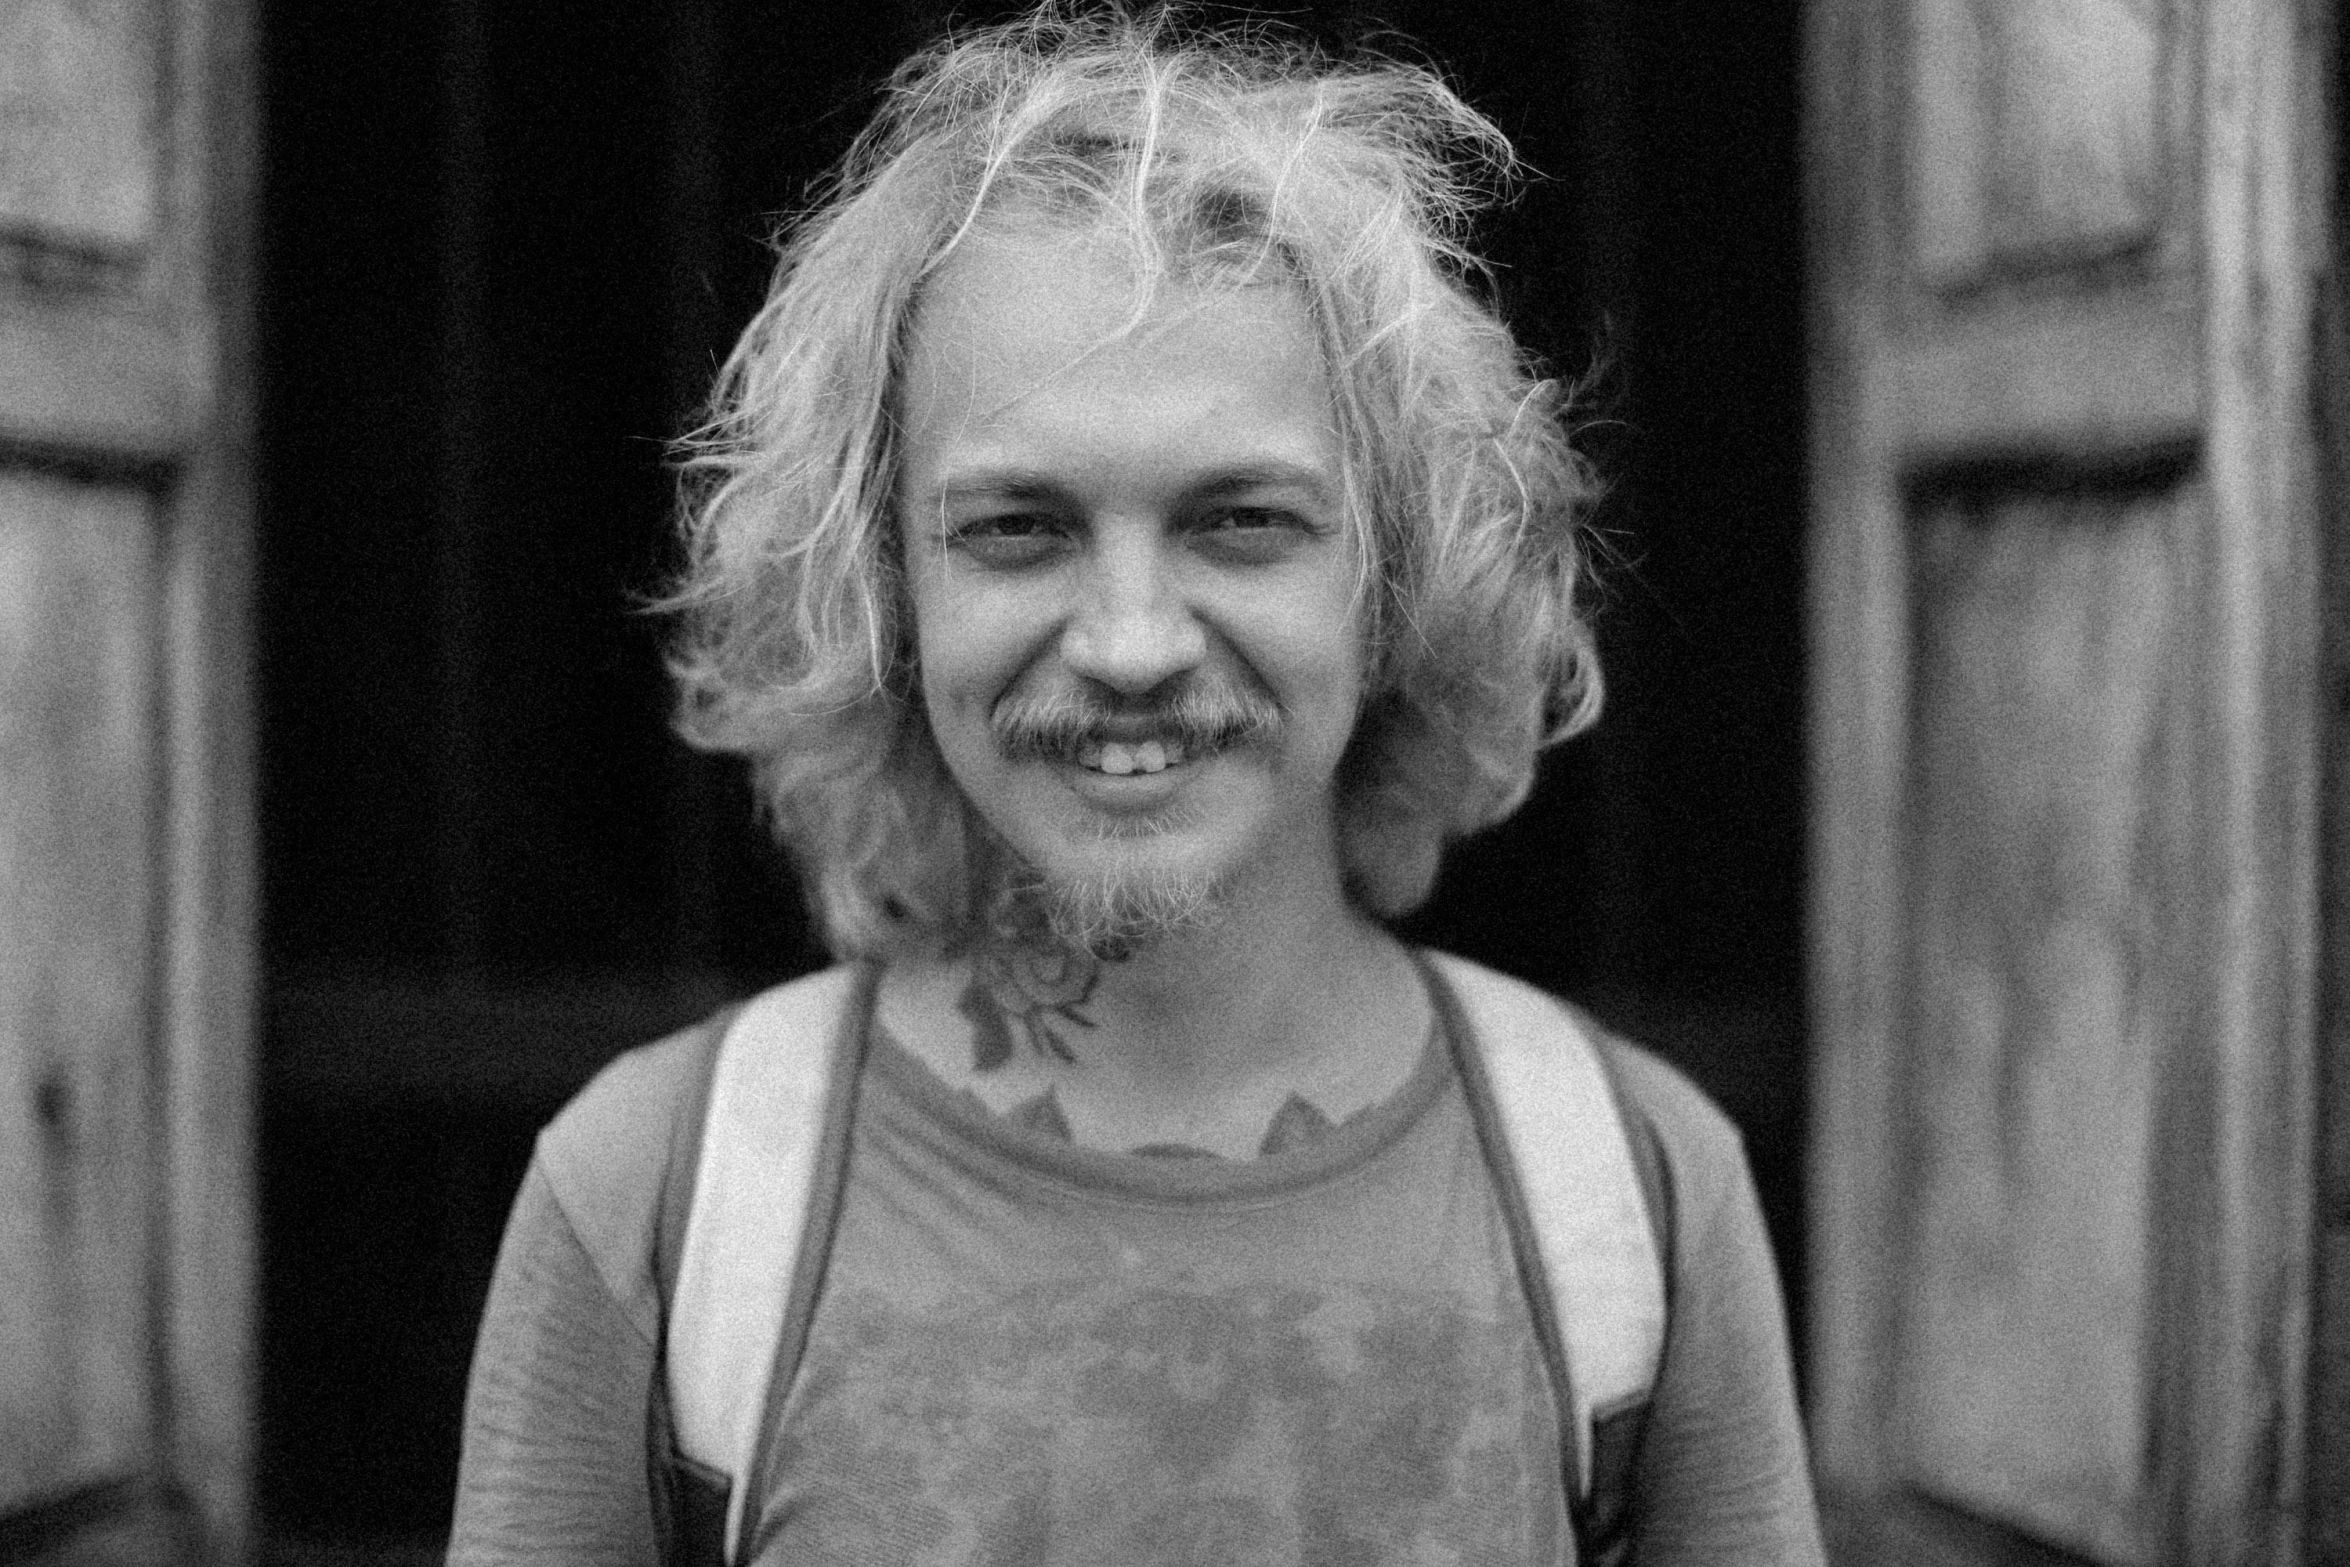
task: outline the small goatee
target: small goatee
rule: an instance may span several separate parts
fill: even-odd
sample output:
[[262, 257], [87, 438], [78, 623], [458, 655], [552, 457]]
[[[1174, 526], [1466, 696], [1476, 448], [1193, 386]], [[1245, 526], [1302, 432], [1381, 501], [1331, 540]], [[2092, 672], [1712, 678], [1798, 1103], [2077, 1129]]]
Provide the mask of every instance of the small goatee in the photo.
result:
[[1211, 878], [1172, 872], [1120, 870], [1043, 881], [1036, 887], [1053, 936], [1064, 945], [1107, 961], [1121, 960], [1167, 937], [1211, 929], [1223, 915], [1224, 901]]

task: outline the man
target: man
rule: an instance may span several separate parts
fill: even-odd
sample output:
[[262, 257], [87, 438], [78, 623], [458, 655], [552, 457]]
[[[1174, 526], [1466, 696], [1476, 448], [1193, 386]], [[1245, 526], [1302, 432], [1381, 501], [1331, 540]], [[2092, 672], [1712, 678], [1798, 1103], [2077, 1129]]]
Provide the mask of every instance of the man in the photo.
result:
[[[1540, 747], [1586, 724], [1598, 703], [1576, 536], [1589, 485], [1562, 432], [1560, 403], [1469, 285], [1456, 227], [1508, 145], [1429, 73], [1384, 64], [1335, 67], [1261, 38], [1187, 37], [1167, 21], [1048, 14], [939, 46], [904, 68], [828, 204], [800, 225], [691, 452], [680, 672], [688, 736], [743, 755], [847, 965], [617, 1063], [547, 1132], [518, 1202], [478, 1350], [452, 1559], [998, 1562], [1813, 1561], [1818, 1555], [1775, 1284], [1734, 1133], [1685, 1083], [1520, 986], [1404, 948], [1382, 924], [1427, 896], [1443, 843], [1516, 807]], [[1575, 1060], [1590, 1063], [1597, 1120], [1549, 1097]]]

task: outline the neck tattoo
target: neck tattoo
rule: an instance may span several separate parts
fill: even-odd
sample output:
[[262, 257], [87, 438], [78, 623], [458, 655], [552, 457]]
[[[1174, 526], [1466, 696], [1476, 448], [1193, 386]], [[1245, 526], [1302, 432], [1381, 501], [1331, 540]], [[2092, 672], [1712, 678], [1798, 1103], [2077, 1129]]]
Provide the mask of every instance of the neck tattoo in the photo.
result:
[[973, 1070], [987, 1074], [1005, 1066], [1022, 1046], [1041, 1059], [1074, 1065], [1078, 1059], [1066, 1038], [1071, 1030], [1097, 1026], [1084, 1009], [1100, 977], [1103, 959], [1056, 944], [1001, 942], [984, 945], [972, 954], [971, 976], [958, 1002], [958, 1009], [975, 1027]]

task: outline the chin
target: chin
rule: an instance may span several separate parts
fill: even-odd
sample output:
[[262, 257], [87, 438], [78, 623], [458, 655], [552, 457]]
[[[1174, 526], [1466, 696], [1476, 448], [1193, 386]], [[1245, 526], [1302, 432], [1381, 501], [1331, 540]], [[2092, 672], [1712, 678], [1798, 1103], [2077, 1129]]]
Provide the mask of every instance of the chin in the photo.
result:
[[1216, 888], [1200, 879], [1161, 874], [1114, 875], [1046, 883], [1046, 912], [1054, 933], [1064, 944], [1103, 957], [1125, 955], [1171, 936], [1213, 928], [1225, 908]]
[[1025, 890], [1040, 907], [1054, 936], [1068, 947], [1106, 957], [1124, 955], [1176, 935], [1213, 929], [1227, 911], [1233, 876], [1192, 859], [1167, 859], [1145, 853], [1097, 854], [1085, 857], [1095, 863], [1034, 870]]

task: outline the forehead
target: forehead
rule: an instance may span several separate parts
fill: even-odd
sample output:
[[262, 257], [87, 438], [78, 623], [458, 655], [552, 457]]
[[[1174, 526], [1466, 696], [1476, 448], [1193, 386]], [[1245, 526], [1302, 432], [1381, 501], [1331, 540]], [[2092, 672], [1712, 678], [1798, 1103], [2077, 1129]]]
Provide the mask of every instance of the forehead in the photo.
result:
[[1104, 239], [1047, 231], [975, 236], [958, 249], [927, 283], [910, 332], [898, 391], [909, 481], [934, 478], [937, 467], [1001, 457], [1132, 460], [1139, 444], [1170, 460], [1256, 457], [1323, 468], [1334, 482], [1337, 456], [1325, 363], [1302, 292], [1289, 282], [1177, 278], [1142, 286], [1129, 257]]

